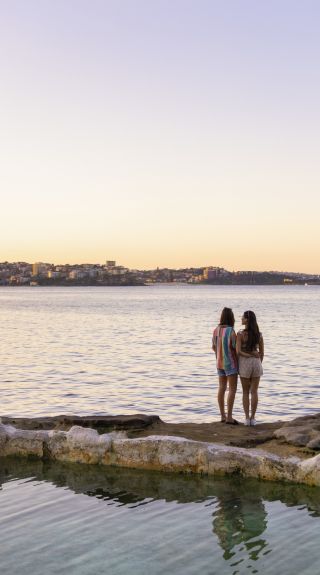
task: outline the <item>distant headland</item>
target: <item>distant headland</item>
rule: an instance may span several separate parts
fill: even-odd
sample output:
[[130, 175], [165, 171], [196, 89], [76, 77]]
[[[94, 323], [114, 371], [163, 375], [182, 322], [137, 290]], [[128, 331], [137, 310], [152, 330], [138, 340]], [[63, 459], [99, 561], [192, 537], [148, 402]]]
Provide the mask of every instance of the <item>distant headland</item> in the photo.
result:
[[57, 265], [50, 263], [38, 262], [33, 264], [25, 262], [0, 262], [0, 286], [144, 286], [161, 283], [180, 283], [196, 285], [320, 285], [320, 275], [291, 272], [267, 271], [229, 271], [223, 268], [211, 266], [173, 269], [167, 268], [159, 268], [148, 270], [129, 269], [121, 265], [117, 265], [115, 260], [108, 260], [103, 264], [73, 264]]

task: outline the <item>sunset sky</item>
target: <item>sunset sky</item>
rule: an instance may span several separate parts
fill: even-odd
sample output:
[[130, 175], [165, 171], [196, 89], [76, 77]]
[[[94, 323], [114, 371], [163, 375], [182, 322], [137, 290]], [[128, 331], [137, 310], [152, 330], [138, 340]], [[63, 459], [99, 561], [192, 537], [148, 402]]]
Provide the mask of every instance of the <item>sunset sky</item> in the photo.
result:
[[251, 269], [320, 273], [320, 171], [320, 2], [314, 0], [45, 0], [0, 0], [0, 159], [0, 182], [2, 214], [0, 232], [0, 261], [92, 262], [103, 263], [107, 258], [132, 268], [175, 267], [214, 265], [232, 270]]

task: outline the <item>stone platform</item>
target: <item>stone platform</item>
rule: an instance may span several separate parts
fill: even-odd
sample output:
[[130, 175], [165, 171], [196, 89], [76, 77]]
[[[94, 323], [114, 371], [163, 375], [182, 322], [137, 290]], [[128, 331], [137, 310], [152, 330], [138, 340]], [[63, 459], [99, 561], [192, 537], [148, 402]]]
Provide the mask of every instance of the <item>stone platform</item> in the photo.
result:
[[125, 416], [97, 416], [81, 417], [64, 415], [48, 418], [14, 418], [2, 417], [0, 428], [0, 456], [31, 456], [44, 459], [157, 470], [207, 474], [236, 473], [246, 477], [295, 482], [320, 486], [320, 413], [286, 422], [267, 423], [251, 427], [226, 425], [219, 422], [198, 424], [188, 423], [166, 423], [156, 416], [139, 415]]

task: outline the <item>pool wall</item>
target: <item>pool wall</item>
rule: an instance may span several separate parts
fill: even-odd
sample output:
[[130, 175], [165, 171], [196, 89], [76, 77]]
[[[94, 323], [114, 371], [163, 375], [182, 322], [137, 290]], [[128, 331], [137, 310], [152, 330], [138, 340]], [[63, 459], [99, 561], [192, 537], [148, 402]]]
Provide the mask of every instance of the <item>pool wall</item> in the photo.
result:
[[54, 430], [22, 430], [10, 425], [0, 424], [0, 456], [10, 456], [35, 457], [48, 460], [115, 466], [121, 467], [183, 473], [195, 473], [208, 475], [223, 474], [238, 474], [244, 477], [252, 477], [265, 480], [284, 481], [320, 486], [320, 454], [303, 460], [297, 457], [283, 457], [257, 449], [249, 449], [191, 440], [180, 437], [164, 436], [151, 436], [135, 439], [129, 439], [124, 432], [113, 432], [100, 435], [93, 429], [74, 426], [68, 431]]

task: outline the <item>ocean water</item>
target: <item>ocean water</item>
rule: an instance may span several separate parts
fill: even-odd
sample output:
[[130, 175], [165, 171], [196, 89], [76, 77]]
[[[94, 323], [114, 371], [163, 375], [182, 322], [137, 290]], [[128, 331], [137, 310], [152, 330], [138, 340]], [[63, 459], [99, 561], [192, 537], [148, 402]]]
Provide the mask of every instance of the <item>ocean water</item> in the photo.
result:
[[[224, 306], [232, 306], [236, 317], [236, 329], [240, 328], [240, 317], [247, 308], [255, 311], [265, 342], [264, 376], [261, 380], [258, 421], [288, 419], [320, 410], [320, 370], [319, 353], [320, 331], [320, 286], [214, 286], [156, 285], [146, 287], [72, 287], [0, 288], [1, 339], [0, 344], [0, 375], [1, 415], [26, 416], [72, 414], [120, 414], [139, 413], [156, 414], [166, 421], [211, 421], [219, 416], [216, 402], [217, 380], [214, 355], [211, 350], [212, 331]], [[242, 417], [240, 382], [234, 410], [235, 417]]]
[[245, 574], [276, 575], [316, 575], [319, 570], [320, 489], [296, 485], [276, 484], [232, 477], [223, 479], [180, 475], [81, 465], [52, 464], [39, 461], [0, 459], [0, 501], [1, 511], [0, 534], [0, 562], [2, 575], [54, 575], [195, 575], [240, 575]]

